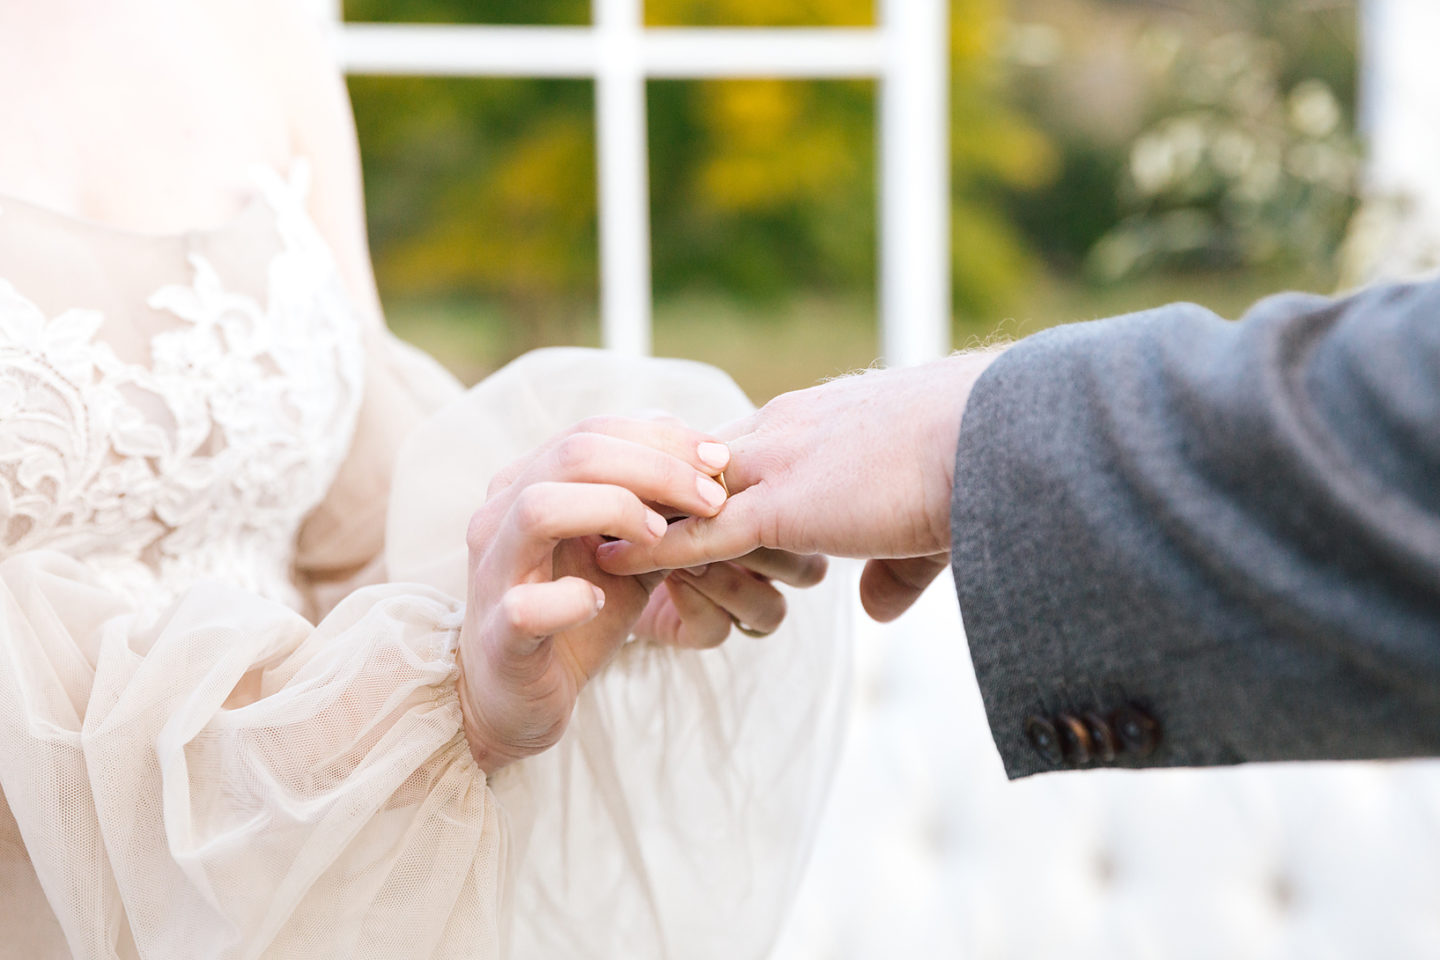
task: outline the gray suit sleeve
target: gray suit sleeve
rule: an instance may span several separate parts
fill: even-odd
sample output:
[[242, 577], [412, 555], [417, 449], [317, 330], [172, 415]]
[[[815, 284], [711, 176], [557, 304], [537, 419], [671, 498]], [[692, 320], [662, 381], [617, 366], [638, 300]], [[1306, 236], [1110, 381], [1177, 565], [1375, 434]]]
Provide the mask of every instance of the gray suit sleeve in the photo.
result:
[[959, 438], [952, 516], [953, 566], [965, 628], [995, 741], [1011, 777], [1084, 766], [1201, 766], [1257, 761], [1440, 756], [1440, 284], [1379, 287], [1340, 301], [1291, 294], [1264, 301], [1236, 324], [1189, 304], [1053, 330], [1018, 343], [990, 367], [971, 395]]

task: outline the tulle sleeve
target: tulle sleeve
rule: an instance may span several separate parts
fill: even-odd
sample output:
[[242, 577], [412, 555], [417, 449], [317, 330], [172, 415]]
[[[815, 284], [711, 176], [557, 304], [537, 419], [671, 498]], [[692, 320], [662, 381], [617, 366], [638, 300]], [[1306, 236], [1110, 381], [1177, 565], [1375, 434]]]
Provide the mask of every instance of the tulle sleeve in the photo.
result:
[[352, 455], [330, 495], [306, 524], [296, 567], [319, 626], [281, 605], [216, 583], [194, 586], [157, 624], [138, 623], [129, 599], [99, 585], [83, 564], [58, 552], [26, 551], [0, 566], [0, 957], [469, 957], [494, 958], [503, 955], [505, 838], [498, 807], [461, 734], [453, 661], [462, 608], [454, 598], [424, 586], [354, 585], [384, 579], [382, 540], [393, 456], [406, 432], [462, 390], [437, 363], [381, 331], [367, 337], [367, 393]]
[[351, 449], [326, 497], [308, 517], [298, 539], [294, 575], [312, 619], [318, 619], [355, 589], [389, 579], [385, 564], [385, 524], [396, 457], [403, 440], [426, 418], [464, 393], [458, 381], [434, 359], [380, 327], [364, 333], [366, 381]]
[[452, 656], [460, 617], [456, 601], [423, 587], [376, 587], [353, 594], [316, 628], [286, 608], [217, 584], [195, 587], [156, 625], [138, 628], [121, 599], [94, 584], [81, 564], [60, 554], [31, 552], [0, 563], [0, 782], [30, 874], [0, 840], [5, 885], [3, 955], [60, 956], [62, 941], [75, 957], [497, 957], [503, 940], [500, 894], [506, 844], [496, 804], [461, 735]]

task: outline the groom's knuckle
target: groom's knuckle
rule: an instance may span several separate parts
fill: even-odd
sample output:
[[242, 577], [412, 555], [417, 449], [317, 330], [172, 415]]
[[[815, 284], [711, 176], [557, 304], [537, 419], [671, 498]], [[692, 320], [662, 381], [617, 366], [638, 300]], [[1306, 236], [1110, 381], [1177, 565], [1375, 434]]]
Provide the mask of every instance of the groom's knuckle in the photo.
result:
[[768, 422], [782, 422], [794, 418], [807, 401], [805, 394], [801, 391], [791, 391], [778, 395], [767, 402], [761, 410], [762, 419]]
[[780, 521], [778, 515], [773, 512], [767, 512], [759, 518], [756, 524], [757, 538], [761, 546], [772, 549], [783, 549], [783, 539]]
[[757, 476], [769, 480], [772, 484], [782, 482], [782, 478], [790, 471], [793, 465], [793, 457], [780, 445], [771, 445], [752, 451], [748, 459], [748, 469]]

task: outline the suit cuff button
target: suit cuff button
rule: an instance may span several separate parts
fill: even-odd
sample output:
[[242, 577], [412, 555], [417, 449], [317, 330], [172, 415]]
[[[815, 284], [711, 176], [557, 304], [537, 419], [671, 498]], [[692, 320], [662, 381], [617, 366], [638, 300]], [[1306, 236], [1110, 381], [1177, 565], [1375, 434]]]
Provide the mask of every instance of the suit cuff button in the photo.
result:
[[1037, 715], [1033, 715], [1025, 721], [1025, 734], [1036, 754], [1050, 766], [1055, 767], [1063, 763], [1064, 757], [1056, 727], [1049, 720]]
[[1084, 723], [1073, 714], [1061, 713], [1056, 718], [1056, 726], [1064, 756], [1071, 766], [1077, 767], [1089, 764], [1093, 755], [1093, 742], [1089, 731]]
[[1127, 753], [1143, 758], [1152, 754], [1158, 746], [1161, 738], [1161, 731], [1158, 722], [1146, 711], [1132, 704], [1121, 708], [1114, 713], [1113, 724], [1117, 737]]
[[1100, 763], [1109, 764], [1115, 762], [1119, 749], [1118, 739], [1113, 728], [1108, 720], [1095, 712], [1086, 712], [1081, 718], [1090, 735], [1093, 758]]

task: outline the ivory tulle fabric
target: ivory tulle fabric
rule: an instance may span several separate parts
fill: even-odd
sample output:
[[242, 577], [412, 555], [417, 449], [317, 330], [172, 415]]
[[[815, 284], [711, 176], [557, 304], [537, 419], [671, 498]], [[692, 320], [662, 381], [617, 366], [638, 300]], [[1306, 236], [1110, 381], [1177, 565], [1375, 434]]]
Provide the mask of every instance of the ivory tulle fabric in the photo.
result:
[[486, 778], [473, 764], [461, 732], [452, 665], [462, 610], [465, 524], [494, 472], [565, 425], [592, 413], [665, 409], [705, 426], [743, 414], [748, 404], [723, 374], [701, 365], [565, 350], [531, 354], [464, 394], [430, 360], [358, 320], [303, 206], [303, 168], [287, 179], [261, 171], [259, 201], [223, 229], [171, 238], [126, 235], [0, 199], [0, 957], [589, 957], [758, 958], [765, 956], [801, 874], [841, 733], [848, 655], [843, 582], [790, 595], [791, 617], [779, 633], [697, 653], [631, 642], [584, 693], [569, 731], [557, 748]]

